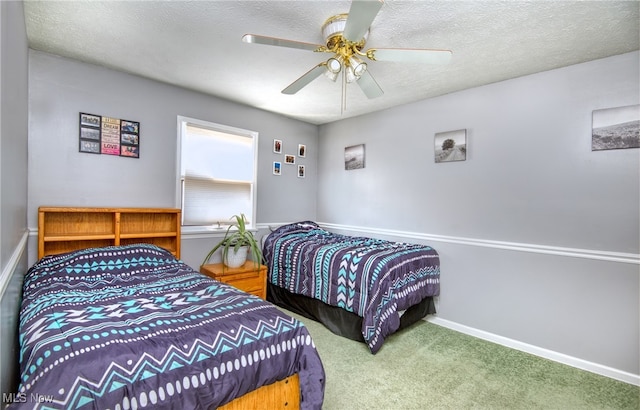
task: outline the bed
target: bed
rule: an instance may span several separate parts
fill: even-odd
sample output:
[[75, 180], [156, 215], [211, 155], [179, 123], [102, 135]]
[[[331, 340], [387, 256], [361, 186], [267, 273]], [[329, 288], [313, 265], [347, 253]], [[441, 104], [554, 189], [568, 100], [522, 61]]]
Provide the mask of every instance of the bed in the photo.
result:
[[[25, 276], [19, 324], [20, 386], [11, 408], [74, 408], [125, 409], [144, 408], [165, 409], [321, 408], [324, 394], [324, 369], [311, 337], [304, 325], [268, 302], [201, 274], [179, 260], [179, 248], [166, 249], [153, 243], [155, 235], [164, 230], [153, 224], [138, 224], [136, 235], [140, 242], [68, 250], [68, 244], [52, 247], [66, 250], [45, 255], [32, 266]], [[82, 229], [74, 225], [70, 234], [51, 233], [58, 228], [44, 227], [38, 238], [79, 243]], [[71, 220], [78, 222], [76, 211], [49, 210], [43, 213], [66, 213]], [[126, 231], [127, 218], [123, 218], [113, 229]], [[155, 233], [144, 236], [142, 225], [148, 226]], [[152, 208], [144, 218], [154, 220]], [[94, 232], [84, 239], [92, 243]], [[92, 225], [86, 215], [81, 220]], [[60, 214], [53, 219], [60, 225]]]
[[263, 251], [268, 269], [268, 300], [289, 310], [320, 322], [335, 333], [356, 340], [365, 342], [372, 353], [378, 352], [387, 336], [414, 323], [428, 314], [435, 313], [434, 297], [439, 295], [440, 266], [438, 253], [429, 246], [331, 233], [312, 221], [304, 221], [284, 225], [274, 230], [264, 240]]

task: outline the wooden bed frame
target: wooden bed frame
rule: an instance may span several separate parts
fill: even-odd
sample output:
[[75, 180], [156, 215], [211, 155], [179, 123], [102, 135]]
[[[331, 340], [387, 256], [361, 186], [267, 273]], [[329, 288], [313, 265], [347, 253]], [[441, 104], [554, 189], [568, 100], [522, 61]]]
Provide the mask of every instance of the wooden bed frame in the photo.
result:
[[[172, 208], [91, 208], [69, 207], [40, 207], [38, 211], [38, 258], [48, 255], [68, 252], [93, 247], [115, 246], [137, 243], [151, 243], [169, 250], [176, 258], [180, 259], [180, 244], [181, 210]], [[300, 403], [299, 377], [297, 373], [287, 378], [267, 386], [263, 386], [218, 408], [224, 410], [265, 409], [299, 409]]]

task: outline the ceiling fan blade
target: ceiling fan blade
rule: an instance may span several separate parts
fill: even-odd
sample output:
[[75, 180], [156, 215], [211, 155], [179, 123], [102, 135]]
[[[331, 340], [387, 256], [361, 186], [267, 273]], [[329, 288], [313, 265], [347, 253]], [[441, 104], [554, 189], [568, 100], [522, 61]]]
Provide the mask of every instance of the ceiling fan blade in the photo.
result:
[[358, 84], [366, 96], [370, 99], [376, 98], [382, 96], [384, 92], [367, 69], [360, 77], [357, 81]]
[[453, 53], [449, 50], [419, 49], [386, 49], [373, 49], [367, 50], [367, 57], [376, 61], [387, 61], [411, 63], [446, 64], [450, 61]]
[[348, 40], [355, 42], [359, 41], [362, 39], [369, 28], [383, 4], [383, 0], [353, 0], [349, 11], [348, 16], [343, 33], [343, 37]]
[[246, 43], [259, 44], [283, 47], [293, 48], [312, 51], [320, 51], [324, 46], [317, 44], [296, 41], [264, 36], [251, 34], [246, 34], [242, 37], [242, 41]]
[[282, 91], [283, 94], [287, 94], [291, 95], [296, 93], [326, 71], [325, 62], [322, 62], [310, 70], [284, 89]]

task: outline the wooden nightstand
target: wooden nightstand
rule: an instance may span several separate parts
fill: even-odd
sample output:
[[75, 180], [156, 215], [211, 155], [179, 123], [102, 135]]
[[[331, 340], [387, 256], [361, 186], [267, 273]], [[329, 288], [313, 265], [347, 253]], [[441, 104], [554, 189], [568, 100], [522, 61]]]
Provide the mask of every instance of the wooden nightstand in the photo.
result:
[[238, 268], [232, 268], [224, 267], [222, 263], [201, 265], [200, 272], [212, 278], [222, 282], [227, 283], [237, 288], [266, 300], [266, 281], [267, 267], [264, 265], [257, 265], [252, 261], [247, 261], [244, 265]]

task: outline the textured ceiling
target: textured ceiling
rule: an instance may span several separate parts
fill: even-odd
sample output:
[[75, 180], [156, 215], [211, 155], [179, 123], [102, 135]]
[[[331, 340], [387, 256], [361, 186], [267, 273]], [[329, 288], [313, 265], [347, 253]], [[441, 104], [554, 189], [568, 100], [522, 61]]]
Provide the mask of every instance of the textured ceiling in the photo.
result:
[[390, 62], [369, 62], [369, 70], [386, 94], [369, 101], [356, 84], [347, 85], [346, 111], [341, 114], [341, 85], [321, 76], [295, 95], [283, 95], [280, 91], [330, 55], [295, 49], [242, 43], [242, 35], [249, 33], [322, 44], [321, 25], [331, 16], [349, 11], [351, 1], [28, 1], [24, 4], [28, 41], [31, 48], [147, 77], [316, 124], [320, 124], [490, 83], [640, 49], [640, 1], [386, 1], [373, 22], [366, 47], [450, 49], [454, 56], [448, 65], [405, 64]]

